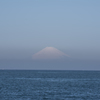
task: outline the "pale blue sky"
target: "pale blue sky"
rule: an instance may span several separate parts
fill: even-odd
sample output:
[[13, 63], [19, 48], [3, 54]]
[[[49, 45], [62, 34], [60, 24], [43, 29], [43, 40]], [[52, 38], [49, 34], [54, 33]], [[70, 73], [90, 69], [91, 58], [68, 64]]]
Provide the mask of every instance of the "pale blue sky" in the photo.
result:
[[100, 0], [0, 0], [0, 56], [1, 54], [0, 59], [30, 59], [32, 54], [33, 54], [42, 49], [48, 46], [51, 46], [56, 48], [73, 57], [73, 58], [86, 59], [100, 60]]

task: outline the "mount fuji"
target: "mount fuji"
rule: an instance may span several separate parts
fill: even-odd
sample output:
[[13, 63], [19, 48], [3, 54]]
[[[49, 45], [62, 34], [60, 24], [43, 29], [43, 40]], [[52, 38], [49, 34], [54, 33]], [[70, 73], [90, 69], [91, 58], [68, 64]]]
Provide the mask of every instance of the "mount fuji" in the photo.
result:
[[47, 47], [43, 49], [32, 56], [33, 59], [36, 60], [53, 60], [56, 59], [54, 60], [58, 59], [62, 59], [70, 56], [68, 56], [68, 55], [53, 47]]

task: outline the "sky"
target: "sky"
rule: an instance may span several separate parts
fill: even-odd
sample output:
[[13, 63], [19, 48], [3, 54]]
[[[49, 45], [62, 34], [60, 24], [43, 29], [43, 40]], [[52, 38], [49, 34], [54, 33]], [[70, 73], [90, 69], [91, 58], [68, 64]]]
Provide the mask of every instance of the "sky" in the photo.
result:
[[0, 0], [0, 60], [11, 60], [16, 59], [23, 60], [23, 59], [27, 60], [32, 59], [32, 55], [36, 53], [42, 49], [46, 47], [54, 47], [67, 54], [71, 56], [72, 58], [82, 60], [100, 61], [100, 0]]

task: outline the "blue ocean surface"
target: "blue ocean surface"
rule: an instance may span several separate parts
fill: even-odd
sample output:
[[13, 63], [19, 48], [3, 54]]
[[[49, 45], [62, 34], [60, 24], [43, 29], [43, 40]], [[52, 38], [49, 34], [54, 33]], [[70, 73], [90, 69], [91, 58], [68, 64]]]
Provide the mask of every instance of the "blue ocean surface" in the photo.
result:
[[100, 100], [100, 71], [72, 71], [48, 70], [0, 70], [0, 100]]

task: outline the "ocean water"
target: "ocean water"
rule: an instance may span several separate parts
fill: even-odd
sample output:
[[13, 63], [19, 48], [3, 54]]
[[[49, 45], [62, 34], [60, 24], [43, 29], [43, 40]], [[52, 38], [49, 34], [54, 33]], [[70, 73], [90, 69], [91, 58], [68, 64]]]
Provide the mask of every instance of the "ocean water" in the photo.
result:
[[0, 70], [0, 100], [100, 100], [100, 71], [68, 71], [46, 70]]

